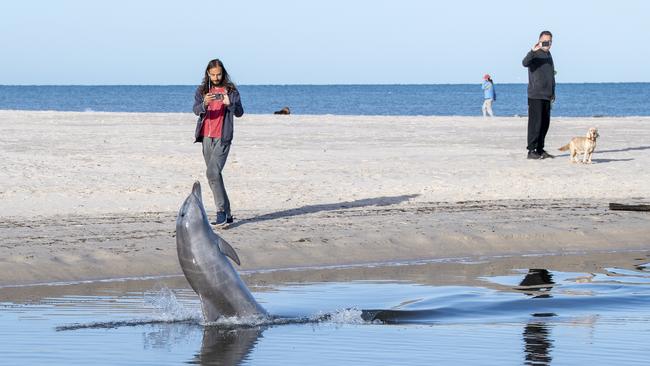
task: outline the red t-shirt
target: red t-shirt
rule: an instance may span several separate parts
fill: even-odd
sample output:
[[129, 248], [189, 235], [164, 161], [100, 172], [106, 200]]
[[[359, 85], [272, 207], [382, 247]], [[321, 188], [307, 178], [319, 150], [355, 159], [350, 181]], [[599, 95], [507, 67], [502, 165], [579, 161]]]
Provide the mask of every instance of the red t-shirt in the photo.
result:
[[[200, 134], [205, 137], [217, 138], [221, 138], [225, 111], [225, 106], [222, 99], [210, 101], [206, 109], [206, 115], [203, 126]], [[217, 94], [225, 94], [226, 92], [224, 88], [220, 87], [212, 87], [209, 91], [209, 93]]]

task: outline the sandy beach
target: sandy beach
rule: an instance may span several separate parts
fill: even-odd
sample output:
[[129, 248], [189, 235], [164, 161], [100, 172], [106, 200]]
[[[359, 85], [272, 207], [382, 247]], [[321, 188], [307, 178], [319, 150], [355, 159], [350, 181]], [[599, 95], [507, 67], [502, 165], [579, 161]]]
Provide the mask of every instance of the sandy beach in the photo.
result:
[[[608, 202], [637, 203], [650, 202], [650, 118], [554, 118], [547, 139], [547, 151], [560, 153], [555, 159], [532, 161], [525, 159], [526, 118], [315, 116], [246, 115], [236, 121], [235, 138], [224, 174], [237, 222], [220, 234], [237, 249], [244, 269], [259, 269], [338, 265], [403, 260], [512, 255], [650, 250], [650, 212], [609, 211]], [[208, 212], [215, 214], [199, 144], [192, 144], [195, 116], [188, 114], [0, 111], [0, 285], [24, 284], [74, 280], [180, 274], [175, 248], [174, 225], [176, 212], [196, 179], [201, 182]], [[591, 125], [598, 127], [601, 135], [591, 165], [570, 164], [568, 155], [556, 150], [575, 136], [583, 136]]]

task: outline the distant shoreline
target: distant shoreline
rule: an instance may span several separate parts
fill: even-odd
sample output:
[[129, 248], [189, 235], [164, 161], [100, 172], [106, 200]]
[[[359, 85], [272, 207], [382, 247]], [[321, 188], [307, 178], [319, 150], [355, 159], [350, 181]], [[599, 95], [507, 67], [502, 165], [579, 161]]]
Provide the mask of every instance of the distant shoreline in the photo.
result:
[[[137, 115], [141, 114], [150, 115], [159, 115], [161, 114], [168, 115], [172, 114], [185, 115], [189, 114], [194, 115], [190, 112], [125, 112], [103, 111], [88, 110], [82, 111], [39, 110], [37, 109], [32, 110], [26, 109], [0, 109], [0, 112], [14, 112], [19, 113], [24, 112], [47, 113], [86, 113], [109, 114], [130, 114]], [[614, 119], [647, 119], [650, 115], [633, 115], [619, 116], [597, 115], [591, 116], [552, 116], [552, 120], [555, 119], [569, 120], [573, 119], [577, 120], [592, 119], [605, 119], [609, 118]], [[404, 117], [404, 115], [367, 115], [345, 114], [301, 114], [293, 113], [293, 117], [329, 117], [333, 116], [340, 117], [359, 117], [357, 116], [382, 118], [389, 117]], [[455, 115], [415, 115], [411, 117], [424, 118], [483, 118], [477, 116]], [[248, 112], [247, 115], [259, 117], [268, 116], [272, 116], [272, 113], [256, 113]], [[499, 116], [499, 118], [512, 118], [519, 119], [528, 117], [524, 113], [523, 115]]]
[[[401, 116], [480, 116], [483, 96], [479, 83], [473, 84], [358, 84], [322, 85], [240, 85], [239, 89], [246, 114], [271, 114], [287, 106], [293, 114], [302, 115], [374, 116], [378, 115]], [[145, 113], [154, 112], [191, 112], [194, 101], [195, 85], [38, 85], [20, 86], [0, 86], [0, 110], [100, 111]], [[557, 97], [552, 110], [553, 117], [579, 117], [602, 116], [614, 117], [637, 116], [650, 116], [650, 83], [558, 83], [556, 93]], [[497, 98], [493, 105], [496, 116], [521, 116], [527, 114], [527, 85], [519, 83], [514, 84], [495, 82]]]
[[[350, 84], [244, 84], [238, 84], [239, 86], [248, 87], [263, 87], [268, 86], [272, 87], [295, 86], [321, 86], [325, 87], [336, 86], [459, 86], [476, 85], [480, 83], [391, 83], [361, 84], [352, 83]], [[171, 87], [196, 87], [198, 84], [0, 84], [0, 87], [27, 87], [31, 86], [38, 87]], [[632, 84], [650, 84], [650, 81], [610, 81], [608, 82], [557, 82], [557, 85], [609, 85]], [[496, 85], [527, 85], [527, 82], [500, 82]]]

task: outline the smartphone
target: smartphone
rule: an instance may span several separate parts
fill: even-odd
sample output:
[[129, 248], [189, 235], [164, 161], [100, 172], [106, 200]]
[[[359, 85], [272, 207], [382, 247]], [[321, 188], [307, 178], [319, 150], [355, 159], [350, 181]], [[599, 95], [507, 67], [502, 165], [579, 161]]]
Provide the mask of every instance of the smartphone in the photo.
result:
[[550, 46], [550, 42], [548, 41], [544, 41], [542, 42], [541, 43], [542, 47], [548, 47]]

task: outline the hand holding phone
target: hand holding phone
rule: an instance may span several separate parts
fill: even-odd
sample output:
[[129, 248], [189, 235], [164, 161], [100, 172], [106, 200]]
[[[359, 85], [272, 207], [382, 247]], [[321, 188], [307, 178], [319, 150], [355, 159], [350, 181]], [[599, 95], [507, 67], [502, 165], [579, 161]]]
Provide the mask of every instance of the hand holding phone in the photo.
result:
[[222, 100], [223, 98], [223, 94], [217, 93], [207, 93], [204, 98], [204, 102], [206, 105], [210, 103], [212, 101], [218, 100]]

